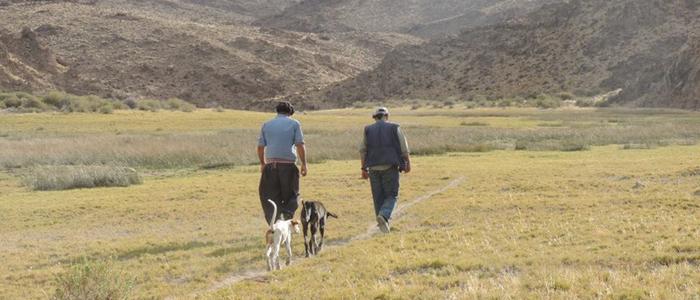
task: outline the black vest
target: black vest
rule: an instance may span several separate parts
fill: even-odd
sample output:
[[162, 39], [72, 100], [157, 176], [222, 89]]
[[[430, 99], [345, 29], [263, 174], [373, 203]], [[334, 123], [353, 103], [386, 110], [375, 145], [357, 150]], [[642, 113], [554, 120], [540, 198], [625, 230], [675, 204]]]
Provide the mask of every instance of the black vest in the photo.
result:
[[367, 154], [365, 158], [365, 167], [370, 167], [382, 165], [389, 165], [403, 167], [403, 160], [401, 156], [401, 148], [398, 136], [398, 124], [391, 123], [383, 121], [378, 121], [371, 125], [365, 127], [365, 138], [367, 149]]

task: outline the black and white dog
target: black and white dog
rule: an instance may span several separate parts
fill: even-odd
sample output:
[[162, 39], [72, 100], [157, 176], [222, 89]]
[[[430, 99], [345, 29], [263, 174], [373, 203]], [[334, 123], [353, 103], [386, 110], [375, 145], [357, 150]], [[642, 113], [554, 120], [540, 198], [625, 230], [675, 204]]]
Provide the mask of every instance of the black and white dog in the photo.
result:
[[[310, 255], [315, 255], [322, 250], [325, 227], [326, 221], [328, 217], [338, 218], [336, 215], [328, 211], [320, 201], [302, 201], [301, 221], [303, 230], [306, 258]], [[307, 241], [307, 232], [310, 227], [310, 237]], [[320, 233], [320, 239], [316, 239], [317, 232]]]

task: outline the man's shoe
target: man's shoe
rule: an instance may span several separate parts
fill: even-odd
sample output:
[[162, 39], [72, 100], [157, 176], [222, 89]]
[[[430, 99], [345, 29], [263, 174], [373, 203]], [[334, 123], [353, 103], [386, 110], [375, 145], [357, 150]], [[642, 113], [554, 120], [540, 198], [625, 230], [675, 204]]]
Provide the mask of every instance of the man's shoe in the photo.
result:
[[387, 220], [381, 215], [377, 215], [377, 220], [379, 229], [384, 233], [388, 233], [390, 232], [390, 228], [388, 220]]

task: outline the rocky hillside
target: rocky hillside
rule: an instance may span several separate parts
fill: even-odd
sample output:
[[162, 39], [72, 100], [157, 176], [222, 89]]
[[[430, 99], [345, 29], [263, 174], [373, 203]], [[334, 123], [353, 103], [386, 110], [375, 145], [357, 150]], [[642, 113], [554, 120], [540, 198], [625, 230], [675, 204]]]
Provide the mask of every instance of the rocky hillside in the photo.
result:
[[[74, 94], [96, 94], [101, 96], [121, 98], [134, 97], [181, 98], [202, 106], [222, 105], [239, 108], [251, 108], [257, 105], [256, 100], [267, 99], [319, 89], [332, 83], [349, 78], [378, 64], [385, 53], [402, 43], [417, 43], [422, 40], [409, 36], [391, 33], [377, 33], [371, 34], [349, 33], [322, 35], [252, 27], [233, 18], [222, 24], [216, 14], [203, 20], [203, 11], [210, 8], [201, 4], [223, 3], [228, 1], [188, 1], [198, 5], [202, 10], [191, 11], [180, 9], [185, 1], [114, 1], [82, 2], [46, 1], [0, 6], [0, 14], [9, 22], [2, 22], [1, 28], [14, 34], [24, 30], [31, 33], [42, 46], [50, 50], [62, 64], [71, 81], [50, 75], [54, 72], [36, 68], [36, 78], [42, 78], [42, 84], [34, 84], [30, 80], [23, 86], [30, 90], [44, 90], [48, 87], [61, 89]], [[0, 88], [13, 89], [17, 86], [2, 84]], [[168, 3], [172, 4], [172, 10], [162, 9]]]
[[396, 32], [409, 33], [427, 38], [431, 38], [447, 34], [455, 34], [467, 28], [497, 23], [523, 15], [544, 3], [555, 2], [551, 0], [527, 0], [523, 1], [509, 0], [446, 0], [441, 1], [423, 0], [379, 0], [375, 1], [355, 0], [305, 0], [298, 4], [290, 7], [280, 14], [261, 19], [253, 24], [265, 27], [281, 28], [305, 32], [343, 32], [352, 31], [375, 32]]
[[697, 2], [688, 0], [573, 0], [566, 3], [548, 5], [519, 21], [468, 30], [455, 37], [421, 45], [403, 47], [389, 54], [376, 69], [335, 85], [324, 91], [321, 98], [347, 105], [355, 101], [384, 99], [470, 97], [481, 95], [493, 98], [577, 90], [611, 91], [617, 89], [624, 90], [614, 101], [631, 105], [695, 108], [698, 104], [697, 93], [698, 47], [691, 37], [698, 33], [700, 16]]
[[35, 33], [30, 30], [25, 30], [18, 34], [12, 34], [0, 31], [0, 86], [15, 90], [24, 90], [38, 87], [41, 88], [49, 89], [54, 87], [54, 82], [61, 80], [65, 67], [59, 64], [51, 51], [41, 45], [37, 39]]

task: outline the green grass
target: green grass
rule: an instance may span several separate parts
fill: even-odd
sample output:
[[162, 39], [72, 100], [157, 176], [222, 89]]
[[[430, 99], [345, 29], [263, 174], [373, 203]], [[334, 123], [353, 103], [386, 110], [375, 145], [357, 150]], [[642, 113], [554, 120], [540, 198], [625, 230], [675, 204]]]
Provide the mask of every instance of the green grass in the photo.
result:
[[[700, 232], [698, 184], [700, 160], [698, 144], [668, 142], [650, 149], [626, 149], [621, 145], [697, 140], [700, 118], [696, 112], [633, 110], [464, 110], [460, 108], [439, 110], [401, 108], [392, 110], [406, 132], [413, 151], [423, 154], [413, 158], [413, 172], [402, 177], [399, 206], [443, 187], [459, 177], [462, 183], [406, 209], [401, 217], [394, 220], [392, 234], [352, 240], [364, 234], [374, 219], [369, 184], [359, 178], [356, 148], [362, 125], [370, 122], [371, 109], [334, 110], [299, 114], [306, 132], [309, 151], [314, 161], [301, 184], [302, 198], [322, 201], [341, 218], [328, 220], [326, 235], [329, 247], [318, 257], [304, 260], [301, 236], [294, 236], [294, 266], [226, 285], [227, 279], [266, 267], [263, 258], [265, 225], [257, 195], [259, 169], [252, 164], [258, 125], [273, 114], [231, 111], [158, 112], [116, 111], [112, 114], [0, 114], [0, 160], [6, 168], [0, 174], [0, 262], [0, 296], [11, 299], [48, 298], [60, 286], [55, 276], [69, 272], [85, 258], [91, 261], [111, 261], [109, 269], [134, 281], [129, 295], [134, 299], [191, 298], [196, 294], [206, 299], [345, 298], [512, 298], [692, 299], [700, 295], [698, 264]], [[19, 175], [35, 167], [67, 165], [72, 163], [135, 167], [144, 180], [140, 185], [36, 192], [23, 185]], [[490, 126], [461, 126], [461, 122], [484, 122]], [[544, 123], [562, 123], [562, 127], [540, 127]], [[562, 141], [580, 142], [567, 149]], [[518, 141], [527, 146], [515, 152]]]

